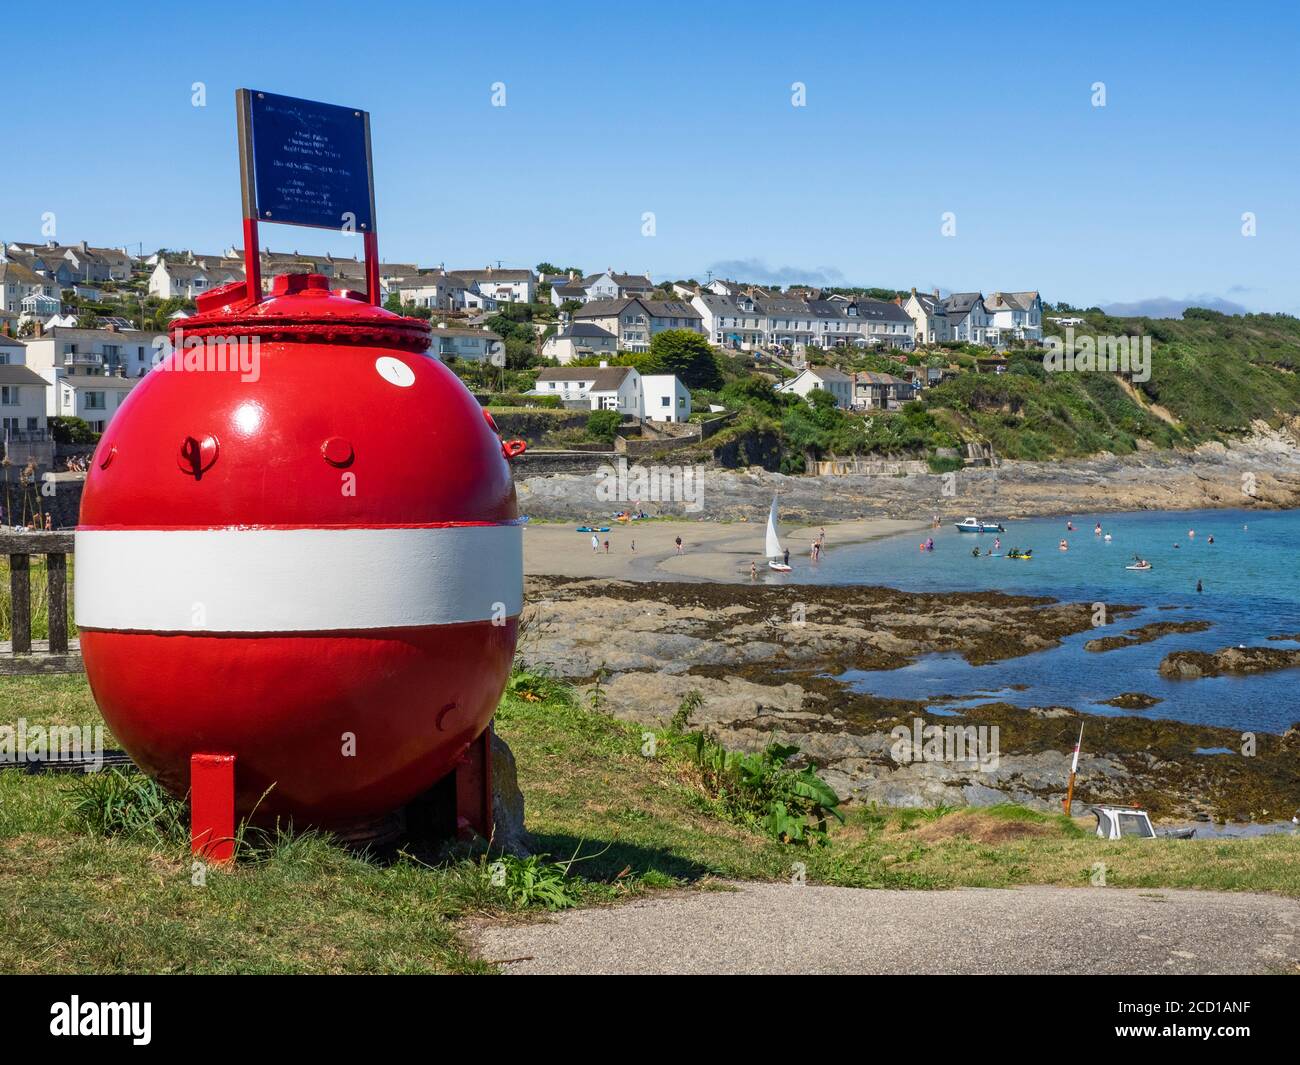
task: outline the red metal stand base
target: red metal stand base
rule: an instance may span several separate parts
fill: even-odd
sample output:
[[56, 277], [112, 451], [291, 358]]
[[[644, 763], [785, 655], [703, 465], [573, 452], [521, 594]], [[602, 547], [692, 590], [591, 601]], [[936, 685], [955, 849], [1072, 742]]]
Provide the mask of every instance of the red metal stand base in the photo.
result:
[[235, 810], [235, 756], [227, 754], [196, 754], [191, 755], [191, 848], [194, 855], [210, 862], [225, 862], [234, 858]]
[[491, 839], [494, 825], [491, 769], [492, 765], [491, 748], [493, 724], [489, 723], [480, 736], [471, 742], [455, 771], [456, 817], [457, 838], [466, 839], [476, 833], [485, 839]]

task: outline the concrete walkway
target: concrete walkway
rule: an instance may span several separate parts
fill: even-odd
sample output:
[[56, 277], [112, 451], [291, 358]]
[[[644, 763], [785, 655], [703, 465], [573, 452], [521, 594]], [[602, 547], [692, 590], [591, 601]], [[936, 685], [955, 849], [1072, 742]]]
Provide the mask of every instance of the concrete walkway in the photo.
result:
[[469, 935], [480, 956], [514, 974], [818, 973], [951, 974], [1051, 973], [1172, 974], [1300, 972], [1300, 901], [1273, 896], [1180, 890], [1036, 887], [939, 891], [903, 891], [749, 883], [722, 891], [686, 891], [612, 907], [567, 912], [531, 925], [476, 925]]

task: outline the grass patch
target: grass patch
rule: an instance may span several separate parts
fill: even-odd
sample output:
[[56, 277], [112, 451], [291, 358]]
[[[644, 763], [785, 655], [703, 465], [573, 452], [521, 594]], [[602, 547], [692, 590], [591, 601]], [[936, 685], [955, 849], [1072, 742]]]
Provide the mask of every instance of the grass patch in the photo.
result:
[[[777, 842], [758, 825], [723, 816], [688, 737], [620, 721], [580, 703], [561, 681], [534, 674], [517, 675], [497, 714], [498, 730], [515, 751], [538, 857], [524, 860], [458, 852], [436, 865], [406, 853], [384, 862], [348, 853], [323, 834], [282, 828], [241, 838], [241, 862], [197, 875], [187, 848], [182, 803], [160, 794], [142, 776], [102, 772], [93, 781], [0, 770], [0, 972], [323, 972], [481, 972], [487, 968], [468, 954], [457, 932], [467, 917], [517, 919], [518, 915], [619, 901], [654, 889], [715, 886], [719, 879], [786, 879], [799, 863], [812, 883], [898, 888], [1002, 887], [1029, 884], [1087, 886], [1099, 861], [1110, 886], [1268, 891], [1300, 898], [1300, 841], [1285, 835], [1236, 840], [1102, 842], [1074, 821], [1012, 805], [973, 810], [900, 811], [857, 806], [829, 825], [828, 846], [802, 847]], [[3, 719], [99, 723], [83, 678], [0, 678]]]

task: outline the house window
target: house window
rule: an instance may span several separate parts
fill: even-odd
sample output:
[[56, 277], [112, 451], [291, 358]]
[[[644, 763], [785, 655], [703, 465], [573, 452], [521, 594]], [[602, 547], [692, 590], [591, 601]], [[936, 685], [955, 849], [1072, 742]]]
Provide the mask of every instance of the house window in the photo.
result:
[[670, 406], [670, 397], [665, 396], [661, 398], [661, 406]]
[[19, 390], [17, 386], [0, 386], [0, 405], [11, 406], [15, 406], [19, 404]]
[[101, 410], [106, 409], [105, 397], [105, 393], [100, 391], [88, 391], [85, 395], [84, 407], [88, 410]]

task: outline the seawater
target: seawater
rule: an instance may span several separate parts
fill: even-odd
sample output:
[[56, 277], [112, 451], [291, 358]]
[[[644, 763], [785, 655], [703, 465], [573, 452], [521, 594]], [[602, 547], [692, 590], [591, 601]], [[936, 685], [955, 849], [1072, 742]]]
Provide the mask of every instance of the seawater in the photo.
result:
[[[929, 655], [910, 666], [890, 671], [852, 671], [842, 677], [857, 690], [881, 696], [923, 700], [939, 711], [995, 700], [1022, 706], [1066, 705], [1088, 714], [1133, 714], [1101, 703], [1126, 691], [1140, 691], [1164, 700], [1140, 715], [1254, 731], [1280, 732], [1300, 720], [1300, 668], [1250, 676], [1167, 681], [1156, 670], [1166, 653], [1176, 649], [1212, 651], [1232, 644], [1296, 647], [1297, 641], [1267, 641], [1270, 635], [1300, 634], [1300, 511], [1213, 510], [1070, 515], [1011, 522], [989, 513], [975, 516], [1004, 523], [1001, 550], [1033, 548], [1032, 561], [971, 556], [972, 547], [991, 548], [995, 534], [959, 534], [947, 520], [941, 528], [862, 544], [837, 546], [831, 533], [821, 562], [794, 559], [793, 583], [884, 585], [910, 591], [999, 591], [1073, 601], [1136, 605], [1140, 611], [1064, 640], [1062, 646], [997, 663], [973, 667], [956, 655]], [[1154, 621], [1208, 620], [1212, 627], [1203, 633], [1167, 635], [1147, 644], [1101, 653], [1084, 651], [1086, 641]], [[1151, 572], [1126, 571], [1136, 553], [1154, 564]], [[933, 535], [934, 551], [918, 551], [918, 542]], [[1096, 522], [1113, 538], [1108, 542], [1093, 532]], [[936, 701], [952, 695], [973, 696], [963, 702]], [[1057, 549], [1062, 537], [1068, 541], [1068, 551]]]

